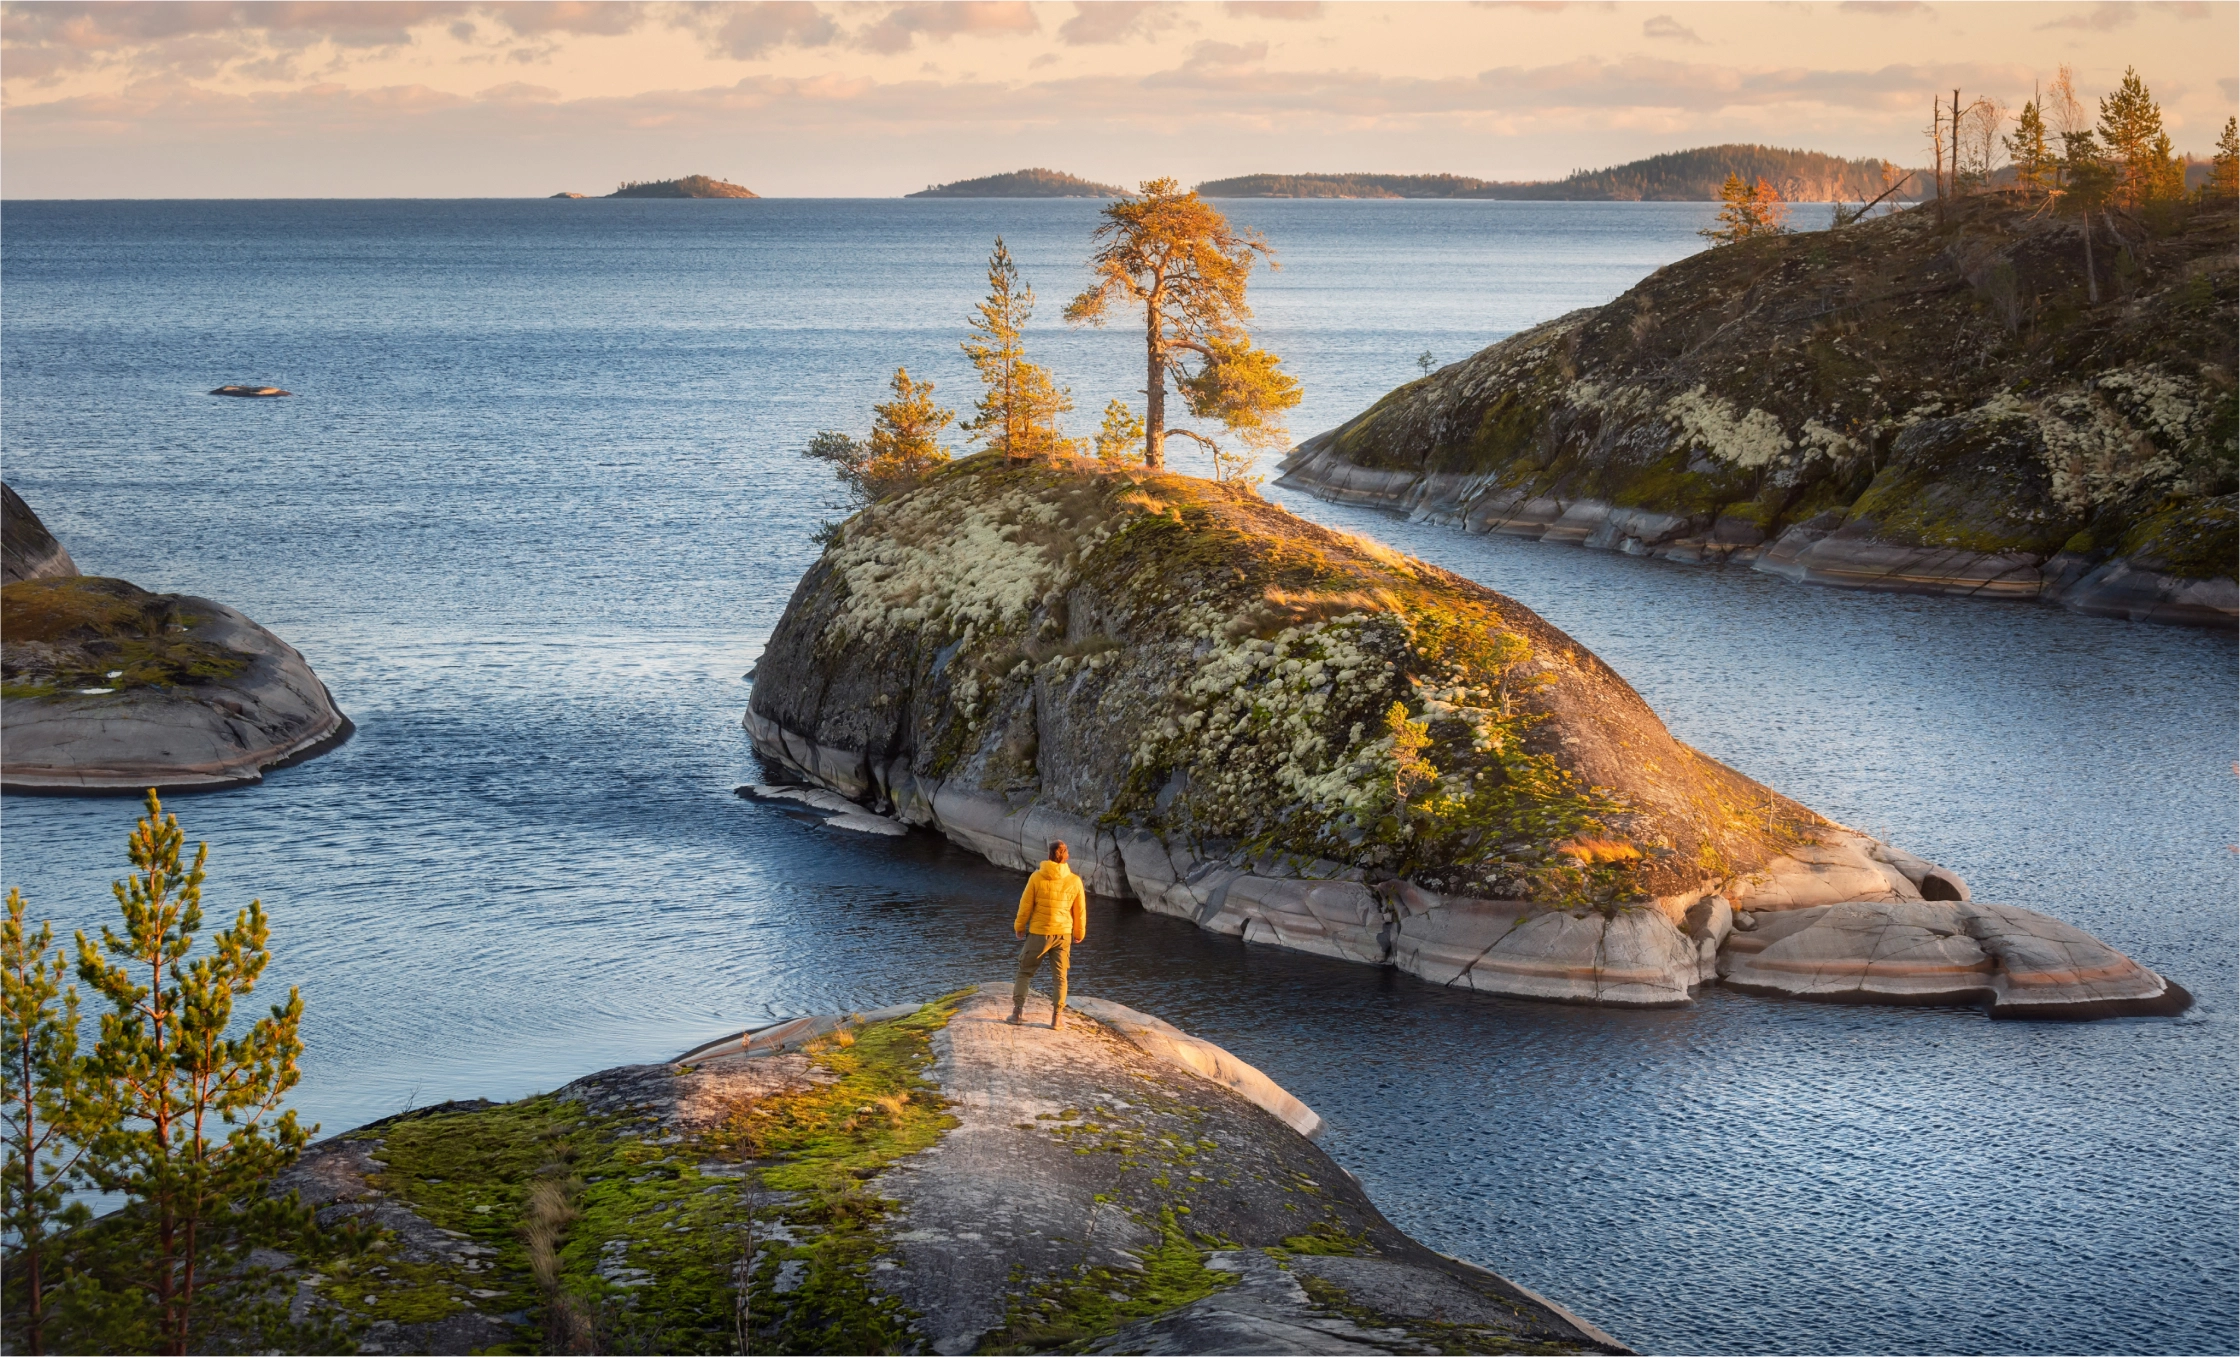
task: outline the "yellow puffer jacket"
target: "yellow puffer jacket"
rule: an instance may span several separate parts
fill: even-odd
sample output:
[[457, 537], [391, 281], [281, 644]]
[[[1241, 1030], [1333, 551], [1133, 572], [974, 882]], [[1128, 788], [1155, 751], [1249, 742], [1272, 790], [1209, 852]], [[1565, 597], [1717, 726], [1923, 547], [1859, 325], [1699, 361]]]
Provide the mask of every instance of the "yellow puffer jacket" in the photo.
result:
[[1038, 935], [1057, 936], [1070, 932], [1073, 943], [1085, 940], [1086, 930], [1085, 895], [1082, 880], [1065, 864], [1045, 860], [1031, 876], [1022, 894], [1015, 924], [1015, 932], [1023, 929]]

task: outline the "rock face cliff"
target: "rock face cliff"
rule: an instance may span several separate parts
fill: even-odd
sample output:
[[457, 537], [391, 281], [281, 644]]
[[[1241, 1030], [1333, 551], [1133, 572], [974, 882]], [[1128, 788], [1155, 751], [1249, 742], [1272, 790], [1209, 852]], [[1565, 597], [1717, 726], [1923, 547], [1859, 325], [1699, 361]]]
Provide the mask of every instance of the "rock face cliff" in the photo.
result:
[[[1593, 1324], [1489, 1271], [1427, 1249], [1387, 1222], [1352, 1177], [1288, 1124], [1312, 1112], [1230, 1053], [1117, 1003], [1078, 997], [1066, 1031], [1048, 1029], [1049, 1001], [1035, 997], [1029, 1026], [1010, 1026], [1008, 984], [865, 1013], [803, 1018], [699, 1048], [672, 1061], [604, 1071], [518, 1104], [451, 1103], [379, 1122], [313, 1147], [285, 1179], [330, 1224], [350, 1219], [384, 1233], [373, 1251], [293, 1281], [298, 1318], [341, 1317], [365, 1351], [970, 1352], [1626, 1352]], [[522, 1239], [541, 1225], [554, 1249], [547, 1283]]]
[[1615, 301], [1537, 326], [1394, 392], [1348, 423], [1306, 441], [1284, 462], [1285, 482], [1331, 498], [1385, 505], [1478, 532], [1499, 532], [1690, 562], [1744, 562], [1800, 580], [1840, 586], [2047, 600], [2099, 615], [2230, 628], [2240, 613], [2235, 577], [2236, 317], [2240, 317], [2233, 212], [2212, 204], [2142, 219], [2095, 216], [2089, 248], [2080, 223], [1990, 195], [1957, 202], [1944, 230], [1926, 207], [1837, 230], [1762, 239], [1702, 252], [1660, 270]]
[[[1949, 871], [1835, 824], [1674, 739], [1634, 690], [1584, 648], [1514, 601], [1390, 549], [1304, 521], [1242, 489], [1077, 460], [1011, 462], [985, 455], [957, 461], [912, 493], [851, 518], [800, 584], [759, 663], [746, 728], [769, 763], [902, 822], [932, 826], [1001, 865], [1026, 869], [1062, 839], [1091, 888], [1246, 939], [1404, 969], [1439, 983], [1525, 997], [1636, 1005], [1677, 1005], [1716, 973], [1736, 915], [1844, 904], [1929, 907], [1965, 962], [1936, 995], [2050, 1013], [2065, 1005], [2166, 1004], [2174, 991], [2158, 977], [2095, 943], [2112, 987], [2077, 989], [2060, 965], [2005, 964], [2006, 938], [2025, 911], [1961, 913], [1968, 889]], [[1838, 998], [1822, 949], [1795, 988]], [[1769, 946], [1762, 986], [1790, 984]], [[1880, 999], [1859, 969], [1851, 998]]]
[[52, 535], [28, 504], [13, 488], [0, 483], [0, 584], [14, 583], [20, 580], [75, 577], [80, 572], [66, 549]]

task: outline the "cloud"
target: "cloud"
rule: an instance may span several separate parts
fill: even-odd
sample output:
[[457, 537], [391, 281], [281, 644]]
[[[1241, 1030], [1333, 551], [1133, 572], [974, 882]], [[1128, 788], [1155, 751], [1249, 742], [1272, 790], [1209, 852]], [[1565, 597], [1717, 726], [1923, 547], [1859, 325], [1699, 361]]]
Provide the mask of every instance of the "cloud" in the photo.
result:
[[74, 0], [0, 5], [0, 42], [4, 42], [8, 81], [48, 82], [65, 72], [117, 66], [139, 78], [210, 78], [229, 68], [254, 79], [301, 79], [298, 62], [323, 47], [344, 55], [366, 55], [411, 44], [415, 30], [443, 25], [458, 42], [476, 42], [486, 24], [502, 42], [507, 34], [547, 45], [510, 52], [512, 60], [538, 60], [559, 37], [612, 36], [628, 32], [664, 9], [616, 0], [538, 0], [528, 3], [472, 3], [467, 0], [396, 0], [392, 3], [362, 3], [357, 0], [186, 0], [176, 3], [147, 3], [143, 0], [97, 3]]
[[938, 40], [960, 35], [1021, 34], [1039, 32], [1039, 23], [1026, 0], [947, 0], [943, 3], [903, 3], [892, 6], [883, 17], [855, 34], [852, 40], [860, 49], [880, 53], [907, 51], [921, 35]]
[[1591, 10], [1599, 12], [1612, 12], [1617, 8], [1615, 0], [1469, 0], [1472, 7], [1499, 10], [1513, 10], [1540, 13], [1557, 13], [1573, 9]]
[[1183, 69], [1225, 68], [1264, 62], [1269, 49], [1265, 41], [1237, 44], [1208, 40], [1204, 40], [1194, 43]]
[[1935, 18], [1934, 10], [1923, 0], [1841, 0], [1837, 6], [1838, 12], [1867, 14], [1882, 17], [1899, 17], [1919, 15]]
[[2101, 0], [2086, 12], [2068, 15], [2037, 25], [2040, 30], [2072, 29], [2105, 32], [2131, 25], [2143, 14], [2159, 13], [2183, 19], [2199, 19], [2209, 17], [2210, 6], [2197, 0]]
[[1058, 38], [1069, 45], [1092, 45], [1117, 43], [1133, 37], [1151, 37], [1181, 21], [1181, 5], [1140, 0], [1077, 0], [1075, 14], [1058, 28]]
[[561, 99], [561, 91], [552, 88], [519, 82], [509, 82], [479, 91], [475, 96], [478, 101], [489, 102], [553, 102]]
[[1222, 7], [1225, 13], [1232, 16], [1282, 21], [1308, 21], [1322, 17], [1325, 8], [1320, 0], [1226, 0]]
[[1702, 46], [1704, 41], [1691, 29], [1681, 24], [1670, 16], [1659, 14], [1643, 22], [1642, 31], [1644, 36], [1653, 39], [1669, 39]]
[[752, 0], [746, 3], [712, 3], [692, 5], [678, 14], [681, 22], [696, 29], [712, 53], [740, 60], [755, 58], [781, 46], [808, 48], [826, 46], [840, 37], [839, 25], [815, 4], [800, 0]]

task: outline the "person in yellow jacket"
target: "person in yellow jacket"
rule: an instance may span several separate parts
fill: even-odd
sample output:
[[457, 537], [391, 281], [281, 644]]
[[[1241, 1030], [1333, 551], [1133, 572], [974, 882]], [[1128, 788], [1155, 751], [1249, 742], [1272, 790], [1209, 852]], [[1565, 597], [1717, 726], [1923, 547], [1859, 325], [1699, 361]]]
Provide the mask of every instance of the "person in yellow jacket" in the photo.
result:
[[1051, 1028], [1063, 1029], [1071, 945], [1086, 940], [1085, 892], [1082, 881], [1067, 865], [1070, 850], [1064, 842], [1052, 842], [1048, 857], [1029, 878], [1020, 901], [1013, 932], [1024, 940], [1019, 955], [1014, 991], [1014, 1010], [1008, 1022], [1020, 1024], [1030, 984], [1045, 956], [1051, 957], [1057, 986]]

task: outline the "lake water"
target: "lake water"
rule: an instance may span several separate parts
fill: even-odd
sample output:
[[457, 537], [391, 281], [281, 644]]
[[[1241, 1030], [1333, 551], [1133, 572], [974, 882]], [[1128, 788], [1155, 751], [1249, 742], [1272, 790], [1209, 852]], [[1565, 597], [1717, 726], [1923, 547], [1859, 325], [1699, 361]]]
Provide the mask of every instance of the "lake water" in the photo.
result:
[[[806, 565], [835, 495], [795, 452], [817, 428], [856, 430], [898, 363], [970, 404], [959, 339], [998, 231], [1045, 299], [1035, 347], [1076, 390], [1078, 427], [1140, 382], [1136, 342], [1056, 324], [1096, 218], [1088, 202], [486, 202], [8, 203], [0, 223], [0, 449], [6, 472], [87, 570], [231, 602], [301, 648], [360, 727], [346, 747], [249, 788], [172, 803], [211, 854], [212, 918], [260, 895], [275, 920], [274, 979], [304, 987], [308, 1049], [297, 1105], [330, 1131], [446, 1097], [519, 1095], [785, 1014], [884, 1004], [1007, 974], [1017, 878], [927, 835], [868, 839], [731, 793], [760, 774], [739, 726], [748, 669]], [[1378, 536], [1522, 599], [1611, 661], [1685, 739], [1818, 808], [1958, 869], [1979, 894], [2070, 919], [2189, 987], [2200, 1002], [2180, 1019], [1994, 1024], [1973, 1010], [1825, 1008], [1710, 991], [1685, 1012], [1621, 1012], [1485, 1000], [1376, 970], [1243, 945], [1112, 901], [1097, 905], [1077, 987], [1164, 1015], [1258, 1064], [1330, 1120], [1325, 1144], [1405, 1230], [1552, 1294], [1643, 1350], [1707, 1352], [2234, 1352], [2238, 1323], [2234, 640], [2011, 605], [1838, 593], [1770, 579], [1432, 529], [1271, 491], [1303, 514]], [[1522, 326], [1604, 299], [1700, 245], [1701, 204], [1231, 203], [1285, 262], [1255, 288], [1263, 335], [1307, 386], [1295, 431], [1328, 428], [1411, 376], [1420, 351], [1450, 362]], [[130, 801], [6, 797], [0, 811], [0, 873], [66, 930], [102, 921], [135, 811]], [[200, 393], [230, 380], [283, 384], [294, 399], [232, 402]]]

